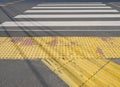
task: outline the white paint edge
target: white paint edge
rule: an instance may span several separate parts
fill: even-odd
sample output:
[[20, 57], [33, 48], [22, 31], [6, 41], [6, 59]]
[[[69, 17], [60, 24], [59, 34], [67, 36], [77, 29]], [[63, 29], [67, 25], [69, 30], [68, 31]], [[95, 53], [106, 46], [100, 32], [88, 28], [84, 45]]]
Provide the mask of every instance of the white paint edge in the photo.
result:
[[120, 12], [116, 10], [28, 10], [24, 12], [27, 13], [42, 13], [43, 12], [48, 13], [52, 13], [50, 12], [55, 13], [59, 13], [63, 12], [67, 13], [72, 12], [88, 12], [86, 13], [93, 12], [97, 12], [95, 13], [100, 12]]
[[47, 14], [43, 15], [39, 14], [40, 15], [31, 14], [33, 15], [19, 15], [13, 18], [120, 18], [120, 14], [76, 14], [72, 15], [68, 14], [54, 15], [55, 14], [51, 15], [45, 15]]
[[67, 26], [120, 26], [120, 21], [17, 21], [15, 22], [5, 22], [0, 25], [1, 26], [9, 27], [7, 26], [11, 27], [15, 27], [19, 26], [23, 27], [27, 26], [30, 27], [35, 26], [33, 27], [42, 26], [64, 26], [62, 27]]

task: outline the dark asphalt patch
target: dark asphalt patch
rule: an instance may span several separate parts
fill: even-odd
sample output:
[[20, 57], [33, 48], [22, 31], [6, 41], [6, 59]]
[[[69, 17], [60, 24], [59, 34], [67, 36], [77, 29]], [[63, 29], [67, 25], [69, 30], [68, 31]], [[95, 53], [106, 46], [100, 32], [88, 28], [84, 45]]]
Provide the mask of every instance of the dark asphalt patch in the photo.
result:
[[43, 64], [40, 60], [0, 60], [0, 87], [68, 87], [62, 80], [49, 69], [48, 68], [47, 66]]
[[106, 32], [98, 31], [100, 32], [94, 31], [41, 31], [43, 32], [35, 31], [36, 32], [30, 31], [1, 31], [0, 33], [0, 37], [11, 37], [9, 36], [14, 37], [37, 37], [52, 36], [78, 36], [83, 37], [81, 36], [86, 37], [120, 37], [120, 31], [107, 31], [109, 32], [105, 31]]
[[109, 60], [120, 65], [120, 59], [116, 58], [110, 58]]

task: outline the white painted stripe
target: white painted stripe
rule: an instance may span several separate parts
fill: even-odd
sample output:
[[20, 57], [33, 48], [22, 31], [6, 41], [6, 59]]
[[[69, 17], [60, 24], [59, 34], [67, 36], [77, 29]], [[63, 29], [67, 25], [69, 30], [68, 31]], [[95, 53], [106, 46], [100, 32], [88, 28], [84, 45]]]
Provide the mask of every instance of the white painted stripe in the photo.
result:
[[68, 14], [58, 15], [44, 15], [38, 14], [40, 15], [36, 15], [32, 14], [34, 15], [19, 15], [14, 18], [120, 18], [120, 14], [82, 14], [68, 15], [70, 14], [66, 15]]
[[31, 30], [25, 29], [24, 30], [20, 30], [16, 29], [17, 30], [11, 29], [2, 30], [4, 29], [0, 30], [1, 31], [40, 31], [38, 32], [47, 31], [52, 31], [50, 32], [55, 31], [69, 31], [67, 32], [71, 31], [69, 32], [78, 31], [93, 31], [97, 32], [101, 31], [99, 32], [104, 31], [120, 31], [120, 29], [116, 29], [110, 30], [111, 29], [105, 30], [101, 30], [95, 29], [97, 30], [93, 29], [95, 30], [81, 30], [77, 29], [71, 30], [33, 30], [35, 29]]
[[28, 10], [24, 12], [27, 13], [39, 13], [43, 12], [48, 13], [46, 12], [55, 13], [68, 12], [68, 13], [71, 12], [88, 12], [86, 13], [91, 12], [120, 12], [116, 10]]
[[32, 27], [43, 26], [120, 26], [120, 21], [17, 21], [15, 22], [5, 22], [0, 25], [0, 26], [11, 27], [15, 27], [20, 26], [18, 27], [22, 26], [21, 27], [27, 26], [30, 27], [34, 26]]
[[[103, 4], [103, 2], [44, 2], [46, 3], [42, 3], [43, 4]], [[38, 5], [39, 5], [39, 4], [38, 3]], [[41, 3], [40, 3], [40, 4], [41, 4]]]
[[94, 3], [89, 3], [83, 4], [77, 3], [79, 4], [75, 3], [77, 4], [66, 4], [62, 3], [60, 4], [54, 3], [56, 4], [39, 4], [36, 6], [62, 6], [66, 5], [67, 6], [77, 6], [75, 5], [84, 6], [90, 5], [94, 6], [92, 5], [96, 6], [100, 5], [101, 6], [105, 6], [107, 4], [103, 4], [97, 3], [98, 4]]
[[71, 8], [69, 9], [74, 8], [89, 8], [87, 9], [94, 8], [112, 8], [108, 6], [100, 7], [102, 6], [98, 7], [32, 7], [32, 9], [64, 9], [62, 8], [67, 9], [68, 9]]

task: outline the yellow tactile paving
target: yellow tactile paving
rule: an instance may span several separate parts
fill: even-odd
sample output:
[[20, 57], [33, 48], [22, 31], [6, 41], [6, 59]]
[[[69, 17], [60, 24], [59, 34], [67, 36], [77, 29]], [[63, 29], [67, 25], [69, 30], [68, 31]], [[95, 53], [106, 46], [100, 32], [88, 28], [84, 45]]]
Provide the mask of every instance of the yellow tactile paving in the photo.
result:
[[114, 63], [109, 60], [106, 59], [109, 58], [120, 58], [120, 38], [118, 37], [0, 37], [0, 58], [3, 59], [33, 59], [38, 58], [40, 59], [54, 72], [62, 79], [71, 87], [119, 87], [120, 85], [120, 65]]
[[90, 83], [91, 85], [91, 87], [119, 87], [120, 85], [120, 66], [114, 63], [111, 62], [109, 63], [104, 67], [102, 68], [104, 69], [102, 69], [97, 73], [93, 76], [95, 77], [93, 77], [84, 84], [82, 85], [84, 86], [88, 86], [89, 87]]
[[61, 78], [71, 87], [119, 87], [120, 85], [120, 66], [107, 60], [103, 59], [97, 59], [93, 58], [95, 59], [74, 59], [63, 65], [63, 64], [55, 59], [47, 59], [47, 62], [46, 59], [42, 59], [43, 62], [52, 70]]
[[[0, 58], [2, 54], [6, 59], [11, 58], [8, 56], [11, 56], [13, 58], [23, 58], [25, 55], [25, 58], [60, 58], [120, 58], [120, 38], [118, 37], [83, 37], [31, 37], [11, 37], [13, 38], [7, 37], [0, 37]], [[17, 49], [18, 53], [20, 51], [24, 55], [23, 57], [17, 56], [12, 51]], [[7, 53], [3, 52], [4, 48], [4, 47], [10, 51], [6, 50]], [[12, 48], [10, 49], [8, 48]]]
[[[18, 59], [23, 57], [21, 56], [19, 51], [18, 51], [15, 46], [11, 41], [10, 43], [10, 38], [4, 38], [3, 40], [3, 37], [0, 41], [4, 41], [0, 43], [0, 57], [1, 59], [12, 58], [10, 59], [15, 59], [15, 55], [17, 59]], [[5, 54], [6, 54], [6, 55], [5, 56]]]

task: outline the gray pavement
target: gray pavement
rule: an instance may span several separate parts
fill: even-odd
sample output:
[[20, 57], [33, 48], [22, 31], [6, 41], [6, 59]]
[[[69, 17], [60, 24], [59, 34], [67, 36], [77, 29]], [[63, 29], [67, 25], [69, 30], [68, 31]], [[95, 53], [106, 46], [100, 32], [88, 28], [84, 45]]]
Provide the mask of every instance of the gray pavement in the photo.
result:
[[0, 87], [68, 87], [62, 80], [49, 69], [48, 68], [48, 67], [41, 62], [42, 61], [35, 59], [37, 60], [0, 60]]
[[109, 60], [120, 65], [120, 59], [116, 58], [109, 58]]

